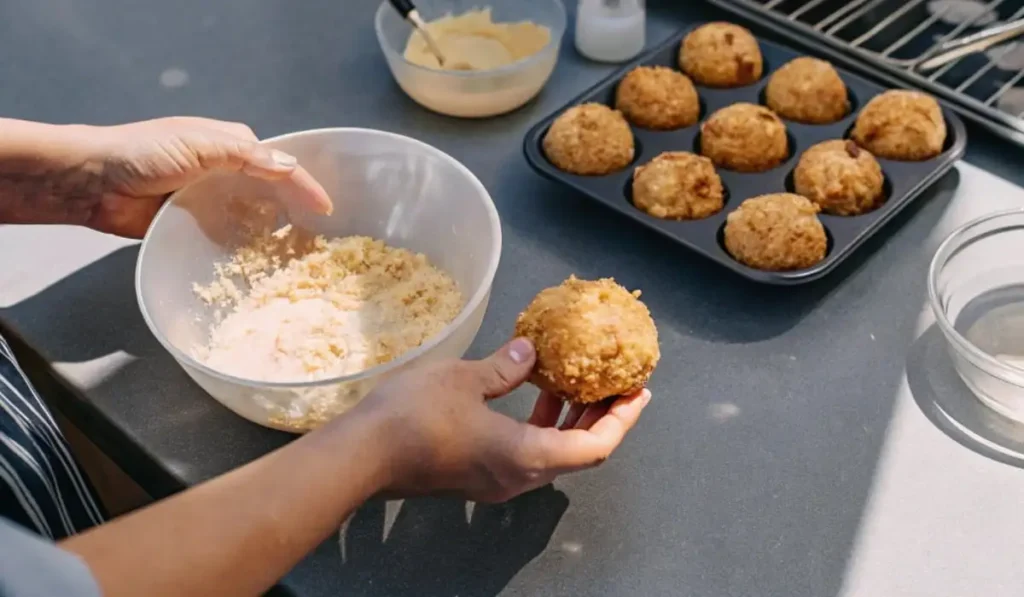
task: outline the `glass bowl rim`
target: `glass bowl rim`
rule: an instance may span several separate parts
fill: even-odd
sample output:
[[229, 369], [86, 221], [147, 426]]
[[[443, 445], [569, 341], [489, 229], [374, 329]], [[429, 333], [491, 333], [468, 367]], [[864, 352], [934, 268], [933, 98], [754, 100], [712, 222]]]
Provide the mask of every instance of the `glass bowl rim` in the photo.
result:
[[1024, 375], [1024, 369], [1012, 366], [999, 360], [979, 348], [957, 331], [946, 313], [939, 295], [938, 278], [941, 270], [958, 251], [965, 247], [969, 237], [976, 228], [994, 221], [1015, 216], [1024, 216], [1024, 208], [1011, 208], [990, 213], [973, 219], [958, 227], [949, 234], [937, 248], [929, 266], [927, 283], [929, 303], [936, 321], [950, 345], [961, 355], [988, 374], [1017, 385], [1021, 384], [1006, 378], [1003, 374]]
[[481, 71], [463, 70], [448, 70], [434, 69], [410, 62], [404, 57], [404, 53], [392, 45], [386, 38], [383, 32], [382, 20], [387, 11], [395, 11], [388, 0], [383, 0], [379, 6], [375, 15], [374, 26], [377, 39], [382, 50], [386, 55], [398, 59], [405, 65], [417, 71], [466, 80], [481, 79], [492, 76], [498, 76], [523, 70], [540, 61], [549, 53], [560, 46], [563, 37], [567, 26], [567, 15], [565, 7], [561, 0], [543, 0], [551, 3], [558, 10], [559, 16], [558, 23], [551, 27], [551, 35], [547, 44], [539, 51], [532, 55], [501, 67]]

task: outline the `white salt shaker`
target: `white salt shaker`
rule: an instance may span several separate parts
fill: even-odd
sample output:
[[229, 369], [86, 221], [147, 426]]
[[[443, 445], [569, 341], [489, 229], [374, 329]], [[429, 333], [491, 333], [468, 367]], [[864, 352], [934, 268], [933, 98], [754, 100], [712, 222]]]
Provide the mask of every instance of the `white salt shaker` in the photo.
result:
[[645, 45], [645, 0], [579, 0], [577, 13], [575, 35], [575, 46], [581, 54], [595, 61], [614, 63], [624, 62], [634, 57], [642, 51]]

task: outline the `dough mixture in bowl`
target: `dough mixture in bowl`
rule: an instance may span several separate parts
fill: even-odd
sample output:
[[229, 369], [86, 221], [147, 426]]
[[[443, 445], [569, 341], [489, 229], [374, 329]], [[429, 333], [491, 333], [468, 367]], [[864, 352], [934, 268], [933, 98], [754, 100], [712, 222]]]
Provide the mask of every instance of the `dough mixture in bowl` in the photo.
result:
[[514, 63], [538, 53], [547, 46], [551, 38], [550, 28], [528, 21], [509, 23], [494, 23], [490, 9], [469, 11], [457, 16], [449, 15], [427, 23], [427, 29], [437, 44], [446, 61], [442, 68], [419, 31], [413, 31], [404, 53], [405, 60], [417, 65], [435, 69], [456, 70], [490, 70]]
[[304, 235], [288, 226], [237, 252], [229, 262], [216, 265], [217, 279], [210, 286], [194, 288], [202, 300], [219, 308], [207, 342], [193, 351], [197, 360], [218, 371], [248, 380], [270, 382], [306, 382], [349, 375], [395, 359], [439, 332], [458, 315], [464, 303], [460, 292], [452, 278], [431, 265], [424, 255], [386, 245], [383, 241], [359, 236], [329, 239]]

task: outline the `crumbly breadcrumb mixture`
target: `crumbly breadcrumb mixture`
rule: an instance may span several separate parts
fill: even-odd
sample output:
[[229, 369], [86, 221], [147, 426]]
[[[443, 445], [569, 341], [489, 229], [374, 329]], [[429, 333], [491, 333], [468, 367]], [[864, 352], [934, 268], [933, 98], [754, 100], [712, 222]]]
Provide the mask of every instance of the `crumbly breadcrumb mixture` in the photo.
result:
[[303, 233], [289, 226], [258, 236], [256, 241], [239, 249], [229, 261], [215, 265], [215, 281], [207, 286], [194, 285], [195, 293], [205, 302], [219, 309], [206, 344], [195, 349], [197, 359], [218, 371], [256, 381], [285, 382], [312, 381], [352, 374], [394, 359], [420, 345], [456, 318], [464, 303], [454, 279], [430, 264], [424, 255], [386, 245], [383, 241], [362, 236], [328, 239]]

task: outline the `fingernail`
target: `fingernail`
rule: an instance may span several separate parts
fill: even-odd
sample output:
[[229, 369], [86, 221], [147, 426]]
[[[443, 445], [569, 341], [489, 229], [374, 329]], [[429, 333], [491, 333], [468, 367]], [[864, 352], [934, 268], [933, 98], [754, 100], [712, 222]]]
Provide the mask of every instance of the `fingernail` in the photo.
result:
[[642, 404], [642, 406], [646, 406], [652, 399], [652, 395], [650, 391], [646, 389], [643, 389], [640, 397]]
[[517, 338], [509, 344], [508, 351], [509, 356], [514, 363], [521, 364], [526, 362], [532, 357], [534, 350], [532, 343], [528, 340], [524, 338]]
[[297, 164], [297, 158], [284, 152], [277, 150], [272, 150], [271, 155], [276, 165], [282, 168], [294, 168]]

